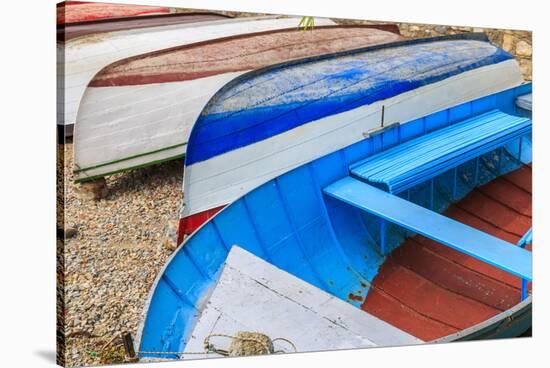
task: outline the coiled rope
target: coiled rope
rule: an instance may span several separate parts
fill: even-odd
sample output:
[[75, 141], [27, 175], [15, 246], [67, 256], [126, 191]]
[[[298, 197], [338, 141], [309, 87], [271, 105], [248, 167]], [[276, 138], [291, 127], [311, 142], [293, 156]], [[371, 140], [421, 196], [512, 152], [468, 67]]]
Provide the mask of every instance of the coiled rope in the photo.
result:
[[[271, 354], [288, 353], [284, 350], [274, 350], [274, 342], [279, 341], [283, 341], [289, 344], [296, 353], [297, 351], [296, 346], [290, 340], [280, 337], [271, 340], [267, 335], [256, 332], [240, 331], [236, 335], [218, 334], [209, 334], [204, 340], [204, 352], [171, 352], [165, 351], [161, 352], [143, 351], [138, 351], [137, 355], [176, 355], [177, 359], [181, 359], [185, 355], [202, 355], [214, 353], [224, 356], [239, 356], [256, 355]], [[231, 344], [228, 350], [218, 348], [209, 341], [213, 337], [224, 337], [232, 340]]]

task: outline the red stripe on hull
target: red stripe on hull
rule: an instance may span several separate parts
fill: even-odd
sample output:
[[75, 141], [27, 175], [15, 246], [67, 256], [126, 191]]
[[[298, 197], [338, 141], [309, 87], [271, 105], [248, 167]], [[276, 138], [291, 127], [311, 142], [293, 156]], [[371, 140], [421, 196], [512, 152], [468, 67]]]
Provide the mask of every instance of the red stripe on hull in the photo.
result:
[[192, 80], [225, 73], [250, 70], [291, 60], [397, 41], [403, 38], [397, 34], [379, 29], [373, 26], [321, 26], [310, 32], [299, 32], [293, 29], [260, 32], [216, 39], [154, 52], [122, 60], [107, 67], [97, 74], [91, 82], [89, 86], [98, 87], [149, 84]]
[[81, 2], [68, 2], [57, 7], [57, 24], [63, 24], [80, 22], [93, 21], [102, 19], [106, 19], [130, 17], [148, 14], [170, 13], [170, 9], [166, 7], [143, 6], [137, 5], [113, 4], [105, 3]]
[[225, 207], [226, 206], [220, 206], [213, 209], [208, 210], [182, 218], [180, 220], [178, 227], [178, 236], [177, 241], [178, 245], [182, 243], [185, 236], [187, 236], [191, 234], [203, 224]]
[[179, 24], [197, 23], [202, 22], [220, 20], [230, 18], [221, 14], [207, 13], [172, 13], [174, 14], [150, 15], [137, 17], [90, 22], [62, 25], [58, 25], [57, 32], [57, 41], [63, 41], [94, 34], [125, 30], [141, 29], [150, 27], [165, 26]]
[[[521, 279], [495, 267], [421, 236], [406, 240], [402, 246], [392, 252], [380, 269], [361, 308], [399, 328], [423, 340], [432, 340], [477, 324], [520, 302]], [[531, 169], [525, 166], [475, 190], [445, 212], [447, 216], [515, 244], [531, 226]]]

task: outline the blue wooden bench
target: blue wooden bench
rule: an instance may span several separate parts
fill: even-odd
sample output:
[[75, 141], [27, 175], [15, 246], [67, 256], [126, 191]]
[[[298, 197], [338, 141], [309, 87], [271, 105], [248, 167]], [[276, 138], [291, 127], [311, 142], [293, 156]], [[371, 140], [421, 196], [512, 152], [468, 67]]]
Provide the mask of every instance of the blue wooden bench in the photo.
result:
[[507, 242], [408, 201], [351, 177], [346, 177], [324, 188], [324, 193], [328, 195], [381, 218], [381, 248], [384, 248], [384, 226], [386, 220], [419, 234], [511, 273], [526, 280], [532, 281], [532, 272], [531, 253], [523, 248]]
[[531, 119], [508, 114], [498, 110], [493, 110], [488, 112], [457, 123], [409, 141], [372, 156], [355, 164], [350, 167], [352, 176], [356, 177], [366, 182], [385, 189], [391, 193], [398, 193], [435, 177], [466, 162], [498, 148], [531, 132], [532, 128]]

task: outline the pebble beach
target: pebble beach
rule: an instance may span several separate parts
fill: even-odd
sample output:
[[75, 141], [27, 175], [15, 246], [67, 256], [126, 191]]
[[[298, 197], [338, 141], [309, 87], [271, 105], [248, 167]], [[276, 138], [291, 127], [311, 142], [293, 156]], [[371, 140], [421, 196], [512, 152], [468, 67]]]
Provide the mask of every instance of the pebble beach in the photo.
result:
[[[80, 185], [74, 183], [72, 176], [72, 143], [64, 144], [65, 237], [64, 258], [65, 326], [66, 362], [67, 366], [93, 365], [122, 362], [123, 357], [119, 337], [121, 333], [129, 332], [135, 337], [145, 301], [156, 276], [175, 247], [175, 236], [182, 196], [183, 161], [174, 161], [131, 172], [114, 175], [106, 178], [108, 192], [105, 198], [97, 200], [82, 197]], [[64, 146], [59, 145], [58, 149], [62, 151]]]

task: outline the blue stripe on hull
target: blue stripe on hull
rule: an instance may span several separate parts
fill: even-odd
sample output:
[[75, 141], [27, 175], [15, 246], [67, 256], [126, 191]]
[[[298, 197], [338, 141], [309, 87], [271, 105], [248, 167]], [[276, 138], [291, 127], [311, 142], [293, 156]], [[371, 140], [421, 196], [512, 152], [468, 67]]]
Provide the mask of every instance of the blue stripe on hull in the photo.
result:
[[281, 68], [259, 74], [253, 73], [251, 77], [221, 91], [211, 100], [195, 124], [187, 146], [186, 166], [263, 140], [313, 121], [389, 98], [476, 68], [499, 63], [511, 59], [511, 55], [487, 42], [471, 40], [444, 40], [439, 42], [414, 44], [382, 49]]

